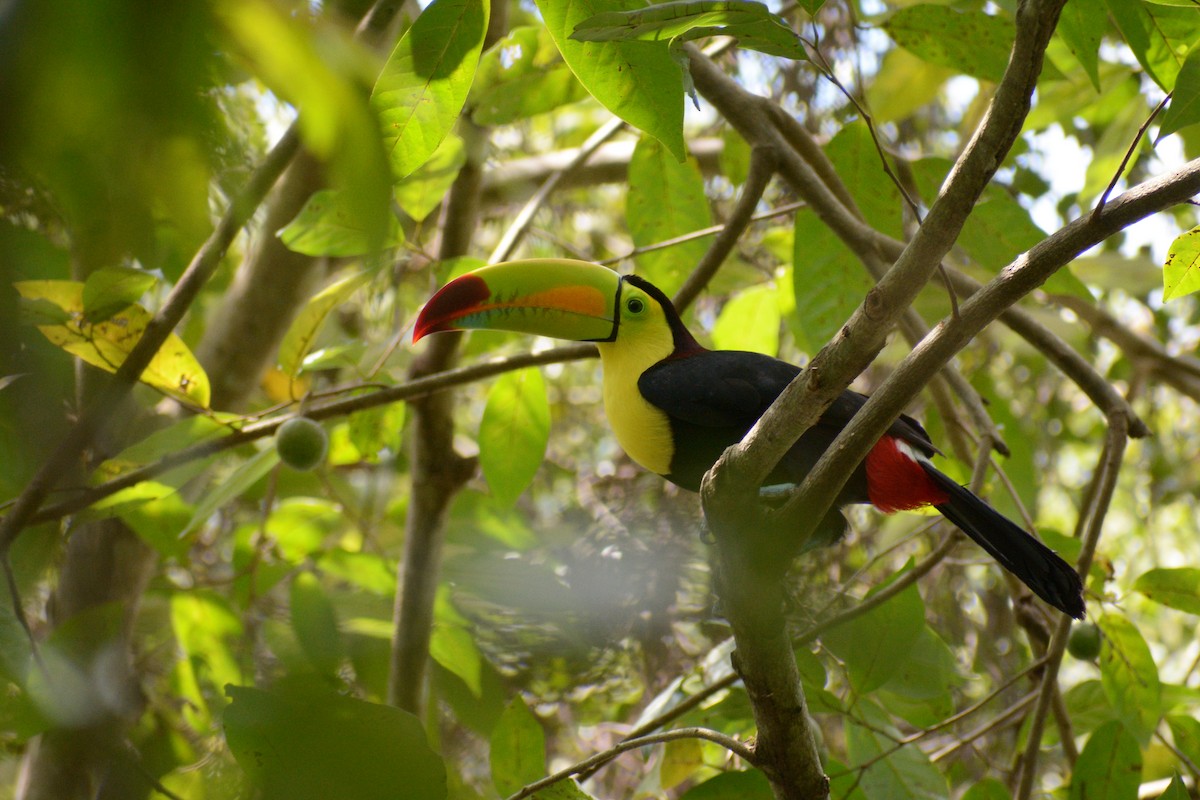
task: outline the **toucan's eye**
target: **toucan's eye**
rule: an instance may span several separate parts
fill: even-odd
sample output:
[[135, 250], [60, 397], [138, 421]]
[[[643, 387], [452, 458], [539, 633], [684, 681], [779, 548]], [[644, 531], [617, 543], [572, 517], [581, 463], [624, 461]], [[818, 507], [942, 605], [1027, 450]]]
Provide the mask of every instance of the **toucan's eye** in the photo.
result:
[[631, 314], [637, 315], [642, 313], [645, 309], [645, 303], [641, 298], [635, 297], [630, 297], [626, 303], [626, 309]]

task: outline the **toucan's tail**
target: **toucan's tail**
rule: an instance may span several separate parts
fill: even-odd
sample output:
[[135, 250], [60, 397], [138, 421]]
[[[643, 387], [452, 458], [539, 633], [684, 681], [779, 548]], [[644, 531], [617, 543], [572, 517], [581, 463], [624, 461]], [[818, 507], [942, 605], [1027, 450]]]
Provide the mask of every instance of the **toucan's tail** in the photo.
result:
[[998, 562], [1050, 605], [1077, 619], [1083, 619], [1085, 612], [1082, 581], [1076, 571], [1053, 551], [991, 507], [970, 491], [925, 461], [920, 461], [921, 465], [931, 480], [950, 497], [948, 501], [934, 507], [985, 550]]

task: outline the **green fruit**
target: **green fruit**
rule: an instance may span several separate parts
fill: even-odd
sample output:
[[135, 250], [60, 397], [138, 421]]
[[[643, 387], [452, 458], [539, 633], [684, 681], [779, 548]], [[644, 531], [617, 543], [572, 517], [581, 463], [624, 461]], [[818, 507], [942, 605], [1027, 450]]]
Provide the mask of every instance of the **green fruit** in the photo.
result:
[[324, 462], [328, 448], [328, 438], [322, 426], [313, 420], [303, 417], [296, 417], [286, 421], [277, 430], [275, 442], [277, 451], [283, 463], [295, 470], [302, 471], [312, 470]]
[[1070, 633], [1067, 644], [1067, 650], [1076, 659], [1092, 661], [1098, 657], [1101, 649], [1102, 636], [1099, 628], [1095, 623], [1075, 623]]

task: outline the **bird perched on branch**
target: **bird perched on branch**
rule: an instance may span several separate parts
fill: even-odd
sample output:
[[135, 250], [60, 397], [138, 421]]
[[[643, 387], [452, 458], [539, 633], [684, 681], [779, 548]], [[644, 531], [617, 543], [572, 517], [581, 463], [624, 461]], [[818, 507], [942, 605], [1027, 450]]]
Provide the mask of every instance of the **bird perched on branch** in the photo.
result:
[[[605, 413], [621, 446], [635, 462], [686, 489], [698, 492], [702, 478], [726, 448], [739, 442], [801, 369], [778, 359], [752, 352], [707, 350], [696, 341], [665, 294], [647, 281], [587, 262], [561, 259], [536, 259], [503, 263], [478, 269], [449, 282], [422, 309], [415, 325], [414, 341], [435, 332], [465, 329], [498, 329], [596, 343], [601, 357]], [[938, 452], [923, 427], [914, 419], [901, 414], [855, 470], [817, 529], [823, 538], [837, 538], [846, 526], [839, 507], [868, 502], [886, 513], [932, 505], [1047, 603], [1075, 618], [1084, 617], [1083, 584], [1074, 569], [1050, 549], [937, 468], [929, 460]], [[866, 396], [849, 390], [840, 395], [772, 470], [767, 484], [798, 484], [866, 401]]]

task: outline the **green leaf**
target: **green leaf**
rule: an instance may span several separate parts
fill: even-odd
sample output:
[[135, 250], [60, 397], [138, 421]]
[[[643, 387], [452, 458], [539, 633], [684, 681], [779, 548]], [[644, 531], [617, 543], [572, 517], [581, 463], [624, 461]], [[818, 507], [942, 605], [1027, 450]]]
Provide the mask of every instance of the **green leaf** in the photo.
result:
[[511, 505], [532, 481], [544, 458], [549, 436], [550, 414], [544, 383], [540, 371], [534, 368], [505, 373], [491, 387], [481, 421], [478, 439], [480, 465], [492, 493], [501, 504]]
[[584, 0], [569, 3], [558, 0], [539, 0], [538, 7], [565, 61], [588, 92], [615, 115], [660, 141], [677, 160], [682, 161], [687, 157], [682, 133], [683, 117], [683, 91], [681, 70], [665, 47], [652, 47], [636, 42], [580, 42], [569, 38], [575, 25], [599, 13], [639, 7], [633, 0]]
[[186, 662], [194, 663], [199, 671], [196, 679], [217, 689], [229, 683], [242, 681], [242, 671], [234, 651], [244, 631], [241, 621], [224, 598], [205, 590], [192, 589], [186, 592], [173, 593], [170, 597], [170, 616], [173, 633]]
[[1186, 785], [1178, 773], [1175, 773], [1172, 777], [1167, 789], [1159, 796], [1158, 800], [1190, 800], [1191, 796]]
[[292, 627], [301, 648], [311, 664], [322, 675], [331, 676], [335, 674], [346, 653], [334, 607], [317, 577], [310, 572], [304, 571], [296, 574], [291, 583], [290, 592], [290, 606]]
[[767, 779], [759, 770], [740, 770], [723, 772], [693, 787], [683, 794], [680, 800], [770, 800], [775, 796]]
[[373, 89], [371, 102], [383, 126], [383, 138], [395, 178], [405, 178], [428, 160], [452, 128], [464, 105], [477, 68], [488, 23], [488, 0], [434, 0], [420, 15], [393, 50]]
[[1195, 763], [1200, 763], [1200, 721], [1191, 716], [1169, 715], [1166, 719], [1176, 748]]
[[276, 448], [272, 446], [264, 448], [242, 462], [229, 476], [203, 495], [191, 518], [178, 534], [181, 538], [209, 519], [216, 511], [244, 493], [280, 462]]
[[103, 322], [122, 310], [138, 301], [157, 281], [156, 276], [143, 270], [125, 267], [111, 267], [96, 270], [89, 275], [84, 284], [82, 297], [85, 322], [94, 323]]
[[1127, 729], [1144, 745], [1148, 742], [1161, 717], [1161, 688], [1157, 668], [1150, 650], [1137, 628], [1126, 618], [1114, 613], [1106, 613], [1097, 620], [1105, 637], [1100, 656], [1101, 683], [1106, 697]]
[[466, 162], [466, 154], [463, 140], [457, 135], [449, 134], [424, 164], [395, 186], [394, 198], [403, 211], [415, 221], [422, 221], [440, 205]]
[[1103, 0], [1071, 0], [1066, 3], [1060, 16], [1057, 32], [1081, 65], [1097, 91], [1101, 89], [1099, 70], [1099, 48], [1104, 35], [1108, 29], [1108, 16]]
[[949, 797], [946, 779], [918, 746], [910, 745], [893, 751], [898, 733], [885, 713], [869, 700], [861, 697], [856, 707], [870, 728], [847, 719], [846, 730], [846, 752], [851, 767], [870, 762], [870, 766], [861, 772], [861, 787], [866, 796], [875, 800], [924, 800]]
[[724, 350], [746, 350], [776, 356], [779, 349], [781, 315], [779, 307], [777, 288], [768, 284], [761, 284], [743, 290], [732, 296], [722, 309], [713, 327], [712, 336], [714, 347]]
[[[116, 455], [102, 462], [94, 471], [92, 477], [97, 482], [110, 480], [132, 470], [157, 461], [187, 447], [220, 438], [236, 429], [236, 421], [241, 418], [232, 415], [214, 414], [189, 416], [176, 421], [167, 427], [157, 431], [127, 447]], [[202, 459], [172, 470], [159, 478], [165, 483], [172, 482], [168, 476], [192, 477], [203, 469], [209, 459]]]
[[287, 248], [298, 253], [314, 256], [345, 257], [369, 254], [383, 248], [395, 247], [404, 243], [404, 235], [399, 223], [394, 217], [390, 218], [383, 236], [356, 218], [357, 209], [352, 192], [343, 190], [321, 190], [312, 195], [294, 219], [279, 232], [280, 239]]
[[[851, 683], [857, 692], [864, 694], [883, 686], [898, 675], [911, 655], [924, 627], [924, 606], [915, 583], [877, 608], [827, 631], [820, 641], [845, 663]], [[888, 580], [867, 594], [868, 598], [892, 583]], [[902, 571], [892, 578], [902, 575]]]
[[367, 800], [403, 797], [407, 800], [443, 800], [447, 795], [445, 767], [441, 758], [430, 748], [418, 718], [394, 707], [365, 702], [321, 689], [296, 689], [272, 692], [230, 685], [225, 689], [232, 702], [224, 714], [226, 740], [236, 760], [267, 799], [320, 800], [337, 797]]
[[1172, 243], [1163, 270], [1164, 302], [1200, 291], [1200, 225], [1178, 236]]
[[1011, 800], [1011, 795], [1006, 786], [1000, 781], [994, 778], [985, 778], [984, 780], [977, 782], [963, 794], [962, 800]]
[[[629, 165], [629, 185], [626, 200], [626, 221], [636, 247], [643, 247], [711, 226], [712, 219], [705, 192], [703, 178], [694, 160], [678, 161], [657, 141], [643, 136], [636, 146]], [[679, 287], [689, 271], [703, 256], [707, 249], [706, 239], [694, 239], [669, 248], [637, 255], [638, 272], [670, 295]]]
[[532, 714], [521, 697], [517, 696], [510, 703], [501, 716], [490, 738], [490, 762], [494, 786], [502, 797], [518, 792], [523, 787], [545, 776], [545, 740], [542, 726]]
[[482, 697], [482, 657], [470, 632], [460, 625], [434, 624], [429, 647], [430, 656], [440, 665], [460, 678], [475, 697]]
[[669, 41], [677, 38], [686, 41], [708, 36], [721, 35], [736, 37], [742, 47], [785, 58], [807, 60], [807, 54], [798, 36], [782, 18], [770, 12], [764, 4], [750, 0], [678, 0], [625, 11], [601, 12], [578, 23], [571, 34], [572, 39], [595, 42], [614, 41]]
[[1187, 55], [1177, 76], [1174, 90], [1158, 133], [1158, 139], [1176, 132], [1187, 126], [1200, 122], [1200, 46], [1193, 46]]
[[[185, 559], [192, 543], [179, 533], [195, 515], [195, 508], [183, 499], [176, 488], [145, 480], [134, 486], [110, 496], [107, 500], [118, 505], [115, 512], [139, 537], [163, 556]], [[154, 494], [142, 502], [124, 503], [130, 492], [142, 492], [148, 489]], [[100, 507], [102, 503], [97, 503], [94, 508]]]
[[921, 4], [902, 8], [881, 25], [896, 43], [929, 63], [945, 67], [987, 81], [998, 82], [1006, 69], [1015, 29], [1011, 20], [977, 11], [959, 11], [947, 6]]
[[812, 213], [802, 212], [796, 215], [794, 231], [794, 254], [793, 283], [795, 295], [795, 309], [788, 321], [799, 344], [811, 353], [835, 336], [875, 283], [858, 260], [837, 236]]
[[395, 403], [381, 406], [351, 413], [347, 421], [349, 439], [357, 452], [359, 460], [377, 461], [380, 451], [386, 448], [395, 450], [399, 447], [401, 433], [405, 420], [407, 406], [403, 403]]
[[1134, 0], [1104, 0], [1108, 10], [1133, 54], [1153, 80], [1165, 91], [1172, 91], [1187, 51], [1193, 41], [1197, 22], [1195, 8], [1179, 8], [1145, 3]]
[[892, 179], [887, 176], [869, 129], [862, 121], [843, 126], [826, 147], [827, 155], [841, 177], [863, 216], [870, 224], [885, 233], [898, 238], [902, 236], [902, 198]]
[[1142, 772], [1142, 757], [1137, 738], [1118, 721], [1111, 721], [1098, 728], [1090, 737], [1079, 757], [1071, 781], [1070, 800], [1136, 800]]
[[1169, 607], [1190, 613], [1200, 615], [1200, 568], [1156, 568], [1143, 573], [1135, 582], [1133, 588], [1150, 599]]
[[897, 704], [884, 697], [881, 702], [909, 721], [922, 726], [935, 724], [954, 712], [952, 689], [964, 682], [957, 670], [957, 663], [952, 651], [934, 630], [925, 624], [914, 642], [909, 656], [901, 661], [899, 669], [881, 688], [883, 692], [910, 702]]
[[[49, 301], [67, 315], [62, 321], [50, 324], [38, 324], [38, 328], [52, 343], [89, 364], [114, 374], [137, 344], [152, 318], [151, 314], [140, 306], [130, 305], [101, 322], [93, 324], [86, 320], [83, 300], [84, 284], [71, 281], [40, 280], [15, 282], [14, 286], [23, 299], [35, 301]], [[210, 385], [206, 374], [186, 344], [176, 334], [169, 334], [140, 377], [142, 382], [187, 404], [207, 409], [210, 399]]]
[[310, 298], [292, 322], [280, 346], [278, 358], [281, 369], [290, 381], [295, 381], [301, 370], [305, 356], [310, 352], [325, 320], [331, 312], [344, 302], [358, 289], [370, 281], [371, 273], [363, 272], [337, 280]]

